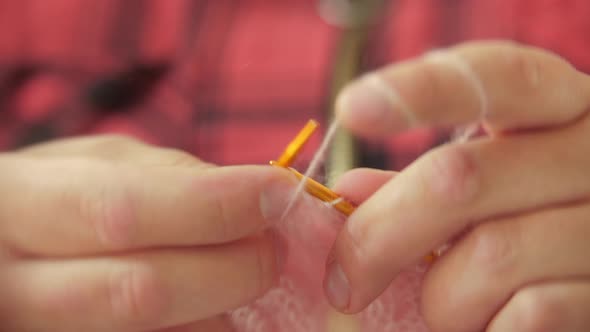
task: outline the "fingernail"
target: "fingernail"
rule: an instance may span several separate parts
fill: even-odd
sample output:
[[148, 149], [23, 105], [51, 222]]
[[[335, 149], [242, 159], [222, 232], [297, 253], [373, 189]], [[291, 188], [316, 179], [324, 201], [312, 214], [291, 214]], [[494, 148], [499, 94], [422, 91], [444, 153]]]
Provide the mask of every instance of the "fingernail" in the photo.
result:
[[326, 295], [330, 303], [336, 308], [340, 310], [344, 310], [348, 307], [350, 299], [350, 288], [348, 280], [341, 267], [337, 262], [335, 262], [328, 266], [326, 279], [325, 288]]
[[337, 108], [340, 118], [345, 123], [354, 127], [350, 129], [370, 130], [381, 132], [388, 132], [406, 127], [407, 122], [401, 109], [399, 99], [394, 91], [383, 81], [375, 74], [371, 74], [353, 83], [342, 92], [342, 96], [339, 98]]
[[263, 217], [269, 224], [273, 224], [279, 221], [288, 205], [293, 193], [295, 186], [295, 184], [291, 182], [282, 180], [269, 184], [269, 186], [262, 191], [260, 198], [260, 210]]

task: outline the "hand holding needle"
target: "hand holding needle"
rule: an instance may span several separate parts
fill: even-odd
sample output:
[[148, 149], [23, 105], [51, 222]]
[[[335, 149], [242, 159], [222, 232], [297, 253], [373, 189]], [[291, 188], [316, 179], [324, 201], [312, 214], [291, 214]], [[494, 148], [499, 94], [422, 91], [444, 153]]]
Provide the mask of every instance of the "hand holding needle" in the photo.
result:
[[[290, 166], [293, 163], [297, 156], [319, 125], [317, 121], [310, 119], [307, 123], [292, 141], [288, 145], [277, 161], [270, 161], [270, 165], [284, 168], [290, 171], [300, 180], [305, 180], [305, 190], [311, 195], [332, 206], [337, 210], [346, 216], [350, 216], [356, 208], [353, 204], [342, 197], [327, 187], [316, 181], [310, 178], [305, 178], [305, 176]], [[424, 258], [428, 262], [433, 262], [438, 256], [434, 251]]]

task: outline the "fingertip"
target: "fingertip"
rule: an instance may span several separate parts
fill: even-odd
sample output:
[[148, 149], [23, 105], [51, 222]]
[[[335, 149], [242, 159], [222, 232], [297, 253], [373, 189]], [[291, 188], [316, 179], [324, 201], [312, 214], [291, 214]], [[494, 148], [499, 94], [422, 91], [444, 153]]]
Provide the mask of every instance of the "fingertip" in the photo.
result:
[[288, 172], [277, 168], [276, 173], [272, 174], [263, 184], [261, 189], [259, 202], [261, 215], [266, 221], [267, 225], [272, 225], [281, 219], [292, 198], [297, 186], [296, 178]]
[[336, 100], [336, 116], [343, 126], [357, 134], [369, 137], [377, 137], [403, 129], [407, 124], [407, 120], [400, 111], [402, 106], [396, 93], [391, 87], [376, 74], [370, 74], [357, 80], [345, 87]]
[[192, 223], [194, 216], [200, 216], [199, 221], [203, 229], [198, 235], [200, 243], [223, 243], [237, 240], [273, 226], [279, 221], [292, 196], [297, 184], [296, 178], [286, 170], [268, 166], [233, 166], [219, 167], [198, 171], [188, 188], [186, 194], [182, 193], [182, 205], [175, 201], [180, 206], [190, 212], [177, 211], [187, 223]]
[[391, 281], [386, 274], [381, 273], [375, 269], [374, 260], [368, 258], [345, 228], [343, 228], [336, 241], [326, 264], [326, 274], [324, 280], [324, 291], [329, 303], [337, 310], [345, 314], [355, 314], [361, 312], [385, 290]]
[[370, 168], [365, 168], [364, 167], [350, 170], [341, 175], [336, 181], [333, 188], [335, 190], [340, 190], [352, 187], [358, 184], [362, 184], [367, 181], [384, 183], [394, 177], [397, 172], [378, 169]]
[[392, 179], [397, 173], [392, 171], [388, 171], [366, 168], [358, 168], [345, 173], [338, 179], [333, 187], [333, 190], [338, 193], [358, 204], [364, 201], [384, 184]]

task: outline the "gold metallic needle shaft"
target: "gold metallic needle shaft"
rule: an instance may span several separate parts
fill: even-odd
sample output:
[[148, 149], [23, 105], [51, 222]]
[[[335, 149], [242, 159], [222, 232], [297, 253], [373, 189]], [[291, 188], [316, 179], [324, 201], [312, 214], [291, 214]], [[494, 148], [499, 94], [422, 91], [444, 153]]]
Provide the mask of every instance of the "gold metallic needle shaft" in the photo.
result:
[[[352, 204], [328, 188], [316, 181], [310, 178], [308, 178], [305, 184], [305, 188], [308, 193], [317, 198], [333, 206], [337, 210], [344, 214], [344, 215], [349, 216], [354, 212], [355, 208]], [[304, 177], [304, 175], [292, 168], [288, 169], [297, 176], [301, 181]]]
[[[316, 121], [310, 120], [298, 134], [289, 144], [279, 159], [279, 161], [270, 161], [271, 165], [285, 168], [292, 172], [299, 180], [303, 180], [305, 175], [290, 167], [293, 162], [305, 144], [319, 125]], [[322, 184], [308, 177], [305, 184], [305, 190], [313, 196], [331, 205], [340, 212], [349, 217], [355, 210], [355, 206]], [[428, 262], [433, 262], [439, 256], [435, 253], [431, 253], [424, 258]]]
[[297, 156], [300, 151], [316, 129], [319, 125], [317, 121], [313, 120], [309, 120], [307, 124], [304, 127], [298, 134], [289, 144], [283, 153], [278, 160], [277, 165], [283, 167], [289, 167]]
[[[271, 161], [270, 164], [276, 166], [287, 168], [301, 180], [304, 178], [304, 175], [290, 167], [293, 162], [305, 144], [319, 125], [315, 120], [310, 120], [298, 134], [289, 144], [281, 156], [278, 161]], [[354, 206], [349, 202], [345, 200], [341, 197], [325, 186], [310, 178], [306, 179], [305, 187], [306, 191], [313, 196], [335, 207], [339, 211], [348, 216], [354, 211]]]

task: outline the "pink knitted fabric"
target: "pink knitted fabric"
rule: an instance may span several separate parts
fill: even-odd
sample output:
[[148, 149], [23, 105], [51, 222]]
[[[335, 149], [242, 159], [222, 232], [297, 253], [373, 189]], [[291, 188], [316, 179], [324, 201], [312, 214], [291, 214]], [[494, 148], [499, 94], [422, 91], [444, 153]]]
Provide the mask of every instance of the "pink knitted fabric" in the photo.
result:
[[[309, 206], [322, 205], [309, 196], [303, 195], [304, 204], [298, 204], [280, 224], [276, 226], [276, 230], [285, 241], [287, 257], [279, 285], [251, 305], [240, 308], [229, 314], [237, 332], [326, 332], [329, 305], [324, 298], [322, 287], [322, 280], [325, 270], [324, 266], [330, 247], [345, 219], [330, 207], [321, 206], [309, 213]], [[385, 293], [357, 316], [361, 322], [361, 332], [423, 332], [428, 331], [418, 311], [419, 290], [425, 267], [416, 267], [401, 274], [390, 286]]]

